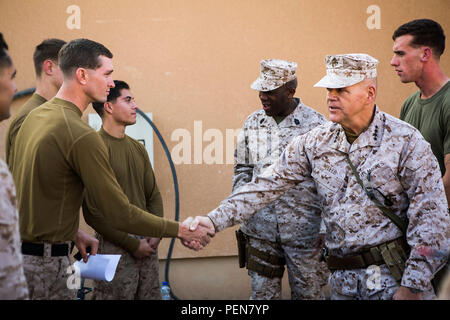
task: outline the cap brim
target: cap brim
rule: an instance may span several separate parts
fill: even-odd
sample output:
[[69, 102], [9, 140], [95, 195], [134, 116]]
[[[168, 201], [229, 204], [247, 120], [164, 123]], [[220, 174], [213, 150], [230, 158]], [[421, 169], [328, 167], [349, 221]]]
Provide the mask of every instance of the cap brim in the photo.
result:
[[326, 75], [319, 81], [313, 86], [315, 87], [332, 88], [342, 88], [346, 87], [351, 86], [364, 80], [364, 78], [359, 79], [357, 78], [346, 78], [335, 76], [330, 75]]
[[254, 90], [265, 92], [274, 90], [282, 86], [283, 85], [278, 86], [273, 84], [269, 84], [265, 81], [262, 79], [258, 78], [251, 84], [250, 88]]

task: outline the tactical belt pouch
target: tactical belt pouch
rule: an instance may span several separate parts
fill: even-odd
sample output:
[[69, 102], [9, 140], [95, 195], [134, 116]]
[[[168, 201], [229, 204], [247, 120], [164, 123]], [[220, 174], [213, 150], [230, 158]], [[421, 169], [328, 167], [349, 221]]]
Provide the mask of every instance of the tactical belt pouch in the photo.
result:
[[[284, 257], [279, 257], [252, 247], [248, 243], [247, 250], [247, 259], [246, 263], [247, 269], [255, 272], [263, 276], [270, 278], [282, 278], [284, 271], [284, 267], [285, 261]], [[266, 265], [256, 260], [255, 257], [261, 260], [275, 266]]]
[[265, 277], [271, 278], [271, 279], [276, 277], [280, 279], [283, 275], [284, 271], [284, 266], [273, 267], [265, 265], [262, 264], [258, 262], [251, 257], [250, 256], [247, 262], [247, 269], [255, 272]]
[[381, 254], [386, 265], [389, 269], [392, 275], [397, 282], [401, 282], [402, 277], [405, 267], [405, 263], [408, 258], [409, 254], [409, 247], [406, 243], [405, 237], [401, 237], [395, 241], [385, 243], [378, 246]]
[[[284, 257], [278, 257], [269, 253], [261, 251], [249, 245], [248, 236], [239, 229], [235, 232], [237, 241], [238, 249], [239, 267], [242, 268], [246, 267], [247, 269], [255, 272], [263, 276], [270, 278], [278, 277], [282, 277], [284, 272], [284, 267], [285, 261]], [[266, 262], [276, 266], [274, 267], [262, 264], [254, 258], [256, 257]]]
[[408, 259], [409, 253], [409, 248], [404, 237], [401, 237], [396, 239], [370, 248], [358, 254], [350, 255], [345, 257], [327, 256], [325, 257], [328, 267], [331, 271], [336, 270], [342, 270], [366, 268], [372, 265], [377, 265], [386, 264], [396, 281], [400, 281], [404, 270], [406, 260]]
[[257, 257], [262, 260], [273, 265], [277, 265], [282, 266], [285, 264], [285, 258], [283, 257], [279, 257], [259, 250], [248, 245], [247, 254], [249, 258], [253, 257]]
[[247, 255], [247, 251], [246, 249], [247, 245], [247, 241], [246, 236], [240, 229], [235, 231], [237, 241], [238, 253], [239, 264], [239, 268], [244, 268], [246, 265]]

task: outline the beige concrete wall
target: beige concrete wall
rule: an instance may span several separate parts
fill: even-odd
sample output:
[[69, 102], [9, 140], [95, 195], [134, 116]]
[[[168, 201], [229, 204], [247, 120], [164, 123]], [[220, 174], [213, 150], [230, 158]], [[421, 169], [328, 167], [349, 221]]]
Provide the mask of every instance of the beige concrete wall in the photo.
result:
[[[415, 90], [414, 84], [402, 85], [389, 63], [392, 56], [392, 34], [397, 26], [412, 19], [426, 17], [438, 20], [446, 31], [450, 33], [450, 0], [282, 0], [278, 1], [260, 0], [229, 1], [183, 0], [152, 1], [144, 0], [125, 1], [53, 0], [0, 0], [0, 30], [5, 36], [18, 71], [17, 82], [19, 90], [34, 86], [32, 55], [35, 46], [45, 38], [55, 37], [67, 40], [84, 37], [103, 42], [114, 54], [115, 78], [125, 80], [130, 84], [141, 110], [153, 113], [155, 121], [171, 151], [179, 144], [179, 140], [171, 141], [172, 134], [178, 129], [187, 129], [191, 136], [192, 150], [187, 151], [194, 160], [194, 146], [199, 147], [200, 153], [207, 152], [211, 142], [203, 141], [202, 136], [207, 129], [217, 129], [225, 138], [227, 129], [240, 129], [247, 115], [261, 107], [257, 94], [248, 87], [259, 73], [259, 60], [271, 57], [299, 62], [299, 83], [298, 94], [306, 104], [326, 115], [325, 90], [311, 87], [325, 74], [323, 59], [326, 54], [366, 52], [380, 60], [378, 103], [382, 110], [398, 116], [402, 101]], [[230, 193], [233, 164], [226, 164], [226, 148], [233, 148], [235, 142], [222, 141], [223, 164], [180, 164], [176, 166], [180, 187], [181, 217], [207, 213]], [[218, 234], [210, 246], [201, 252], [191, 252], [177, 242], [173, 256], [178, 259], [206, 257], [198, 260], [211, 273], [223, 264], [214, 257], [235, 256], [236, 252], [233, 229]], [[170, 170], [162, 148], [155, 137], [155, 173], [164, 199], [165, 217], [174, 218], [174, 194]], [[231, 288], [225, 285], [234, 282], [234, 266], [229, 269], [221, 269], [220, 276], [228, 276], [229, 280], [220, 290], [230, 290], [223, 296], [232, 297]], [[371, 5], [376, 5], [380, 13], [380, 29], [370, 29]], [[4, 158], [4, 139], [8, 121], [0, 123], [0, 156]], [[67, 12], [71, 5], [77, 5], [80, 10], [80, 28], [69, 29], [76, 23], [72, 11]], [[450, 56], [447, 51], [441, 59], [445, 73], [450, 74]], [[202, 129], [199, 136], [194, 135], [194, 121], [201, 121]], [[165, 257], [169, 241], [163, 240], [159, 257]], [[13, 103], [12, 114], [23, 103], [22, 99]], [[187, 280], [180, 276], [179, 290]], [[172, 279], [178, 277], [177, 268], [173, 268]], [[179, 260], [180, 265], [192, 260]]]

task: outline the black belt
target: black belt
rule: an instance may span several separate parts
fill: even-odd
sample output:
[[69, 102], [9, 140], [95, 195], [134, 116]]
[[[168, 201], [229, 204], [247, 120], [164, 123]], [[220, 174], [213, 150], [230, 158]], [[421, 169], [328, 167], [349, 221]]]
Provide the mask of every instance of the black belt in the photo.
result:
[[[27, 255], [40, 256], [44, 256], [44, 248], [45, 244], [43, 243], [38, 243], [22, 242], [22, 254]], [[51, 255], [52, 257], [59, 256], [66, 256], [70, 255], [74, 245], [72, 241], [72, 245], [68, 246], [70, 245], [66, 243], [60, 244], [51, 244]]]
[[371, 265], [381, 265], [386, 263], [381, 253], [381, 246], [386, 245], [395, 244], [404, 251], [405, 260], [408, 258], [410, 249], [404, 237], [401, 237], [373, 247], [358, 254], [351, 255], [343, 257], [339, 257], [330, 255], [326, 255], [325, 259], [328, 266], [329, 270], [344, 270], [353, 269], [366, 268]]

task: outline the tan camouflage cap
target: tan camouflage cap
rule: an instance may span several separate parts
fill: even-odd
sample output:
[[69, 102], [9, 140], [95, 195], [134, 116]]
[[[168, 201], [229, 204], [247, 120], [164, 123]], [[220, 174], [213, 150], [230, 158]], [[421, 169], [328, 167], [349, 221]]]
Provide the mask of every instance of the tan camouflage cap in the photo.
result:
[[275, 59], [267, 59], [261, 61], [260, 72], [259, 77], [252, 83], [251, 88], [258, 91], [270, 91], [278, 88], [282, 86], [289, 81], [293, 80], [297, 77], [296, 72], [297, 67], [297, 63], [283, 60]]
[[318, 82], [313, 87], [337, 88], [341, 88], [350, 86], [367, 79], [377, 78], [377, 73], [376, 68], [378, 64], [378, 60], [366, 54], [344, 54], [340, 55], [326, 55], [325, 62], [327, 70], [327, 74]]

